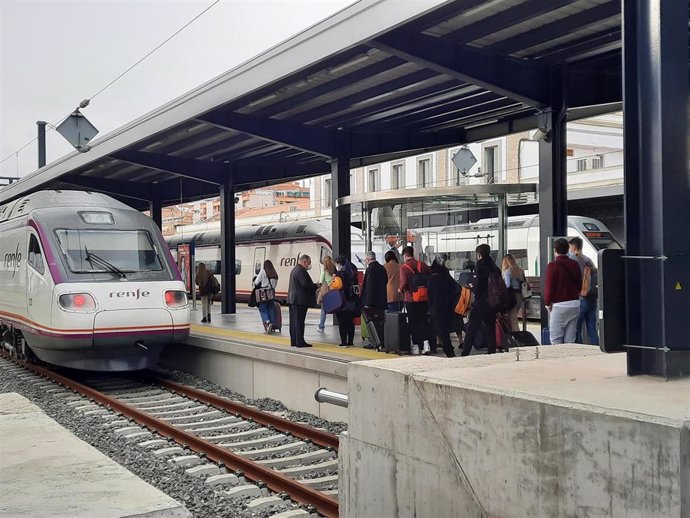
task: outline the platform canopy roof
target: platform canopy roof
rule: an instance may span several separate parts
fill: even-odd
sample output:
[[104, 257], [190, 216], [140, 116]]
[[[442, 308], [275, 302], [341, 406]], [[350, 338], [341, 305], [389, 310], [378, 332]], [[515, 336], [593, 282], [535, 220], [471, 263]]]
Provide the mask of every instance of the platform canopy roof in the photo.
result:
[[621, 0], [362, 0], [222, 75], [95, 141], [90, 152], [69, 154], [0, 191], [0, 204], [42, 188], [83, 188], [113, 193], [141, 208], [157, 196], [164, 205], [216, 195], [229, 170], [234, 174], [236, 189], [245, 189], [329, 172], [334, 156], [350, 158], [352, 168], [426, 151], [494, 137], [537, 127], [537, 114], [546, 107], [567, 107], [570, 120], [621, 109]]

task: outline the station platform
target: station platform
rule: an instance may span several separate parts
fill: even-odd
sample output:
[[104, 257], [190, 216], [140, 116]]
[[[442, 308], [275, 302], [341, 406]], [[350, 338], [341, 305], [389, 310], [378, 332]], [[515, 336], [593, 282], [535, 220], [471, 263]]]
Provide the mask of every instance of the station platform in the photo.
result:
[[50, 418], [38, 407], [22, 396], [15, 393], [0, 394], [0, 485], [3, 489], [0, 501], [0, 516], [19, 518], [51, 517], [78, 518], [182, 518], [192, 516], [183, 506], [142, 480], [77, 437]]
[[[255, 399], [267, 397], [282, 401], [290, 409], [308, 412], [333, 421], [346, 421], [348, 416], [346, 409], [316, 402], [312, 396], [319, 387], [346, 393], [349, 364], [356, 361], [384, 359], [400, 359], [400, 356], [363, 348], [360, 326], [356, 328], [354, 347], [343, 348], [336, 346], [340, 341], [337, 327], [329, 315], [323, 332], [317, 330], [321, 311], [310, 308], [306, 321], [305, 339], [314, 346], [310, 348], [290, 348], [288, 308], [282, 307], [283, 327], [280, 333], [265, 334], [258, 310], [239, 303], [236, 314], [222, 316], [219, 303], [211, 306], [212, 323], [201, 323], [203, 317], [199, 303], [191, 313], [192, 323], [191, 333], [187, 343], [168, 346], [161, 357], [161, 364], [166, 367], [190, 373]], [[538, 324], [532, 324], [527, 327], [538, 337]], [[439, 347], [435, 355], [440, 359], [447, 359]], [[457, 353], [458, 339], [451, 336]]]

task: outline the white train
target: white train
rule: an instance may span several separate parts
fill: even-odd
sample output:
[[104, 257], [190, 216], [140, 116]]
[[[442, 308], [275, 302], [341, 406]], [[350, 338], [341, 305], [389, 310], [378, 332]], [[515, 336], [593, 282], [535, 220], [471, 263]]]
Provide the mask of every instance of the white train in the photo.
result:
[[[500, 266], [501, 258], [497, 257], [498, 240], [497, 219], [484, 219], [475, 223], [437, 228], [430, 228], [417, 231], [417, 236], [424, 245], [425, 258], [428, 262], [438, 255], [445, 254], [447, 258], [446, 266], [451, 270], [462, 270], [464, 263], [469, 260], [476, 261], [475, 249], [480, 244], [487, 244], [491, 247], [493, 257]], [[540, 276], [540, 266], [539, 254], [540, 238], [539, 217], [534, 215], [508, 217], [507, 244], [508, 252], [515, 256], [518, 262], [528, 276]], [[602, 222], [592, 218], [577, 216], [568, 216], [567, 238], [580, 237], [583, 241], [583, 253], [594, 261], [598, 261], [598, 251], [604, 248], [622, 248], [610, 231]], [[388, 249], [382, 242], [378, 248]]]
[[[326, 219], [314, 219], [301, 221], [236, 228], [236, 255], [235, 264], [237, 301], [248, 301], [253, 277], [258, 274], [265, 260], [271, 260], [279, 276], [276, 292], [277, 299], [282, 302], [286, 300], [290, 272], [301, 255], [309, 255], [312, 259], [312, 270], [309, 272], [314, 282], [318, 282], [322, 269], [321, 262], [325, 256], [332, 256], [331, 232], [331, 221]], [[195, 242], [195, 263], [205, 262], [207, 268], [216, 275], [219, 281], [221, 269], [220, 229], [213, 229], [208, 231], [175, 235], [166, 240], [173, 256], [177, 261], [177, 244]], [[360, 230], [354, 227], [351, 234], [352, 244], [351, 260], [361, 271], [364, 267], [364, 241]]]
[[37, 192], [0, 207], [0, 332], [3, 347], [21, 356], [36, 356], [47, 363], [84, 370], [133, 370], [154, 365], [165, 344], [186, 340], [190, 329], [189, 303], [178, 270], [156, 225], [141, 213], [105, 195], [87, 192], [54, 190]]

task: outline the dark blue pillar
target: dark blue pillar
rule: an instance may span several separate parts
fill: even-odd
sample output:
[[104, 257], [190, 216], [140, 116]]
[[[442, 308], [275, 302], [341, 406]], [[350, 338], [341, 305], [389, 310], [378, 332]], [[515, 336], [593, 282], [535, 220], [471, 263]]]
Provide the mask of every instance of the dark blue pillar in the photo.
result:
[[234, 168], [228, 168], [223, 174], [223, 182], [220, 189], [221, 231], [221, 313], [226, 314], [236, 314], [236, 264], [235, 241], [235, 201]]
[[350, 205], [342, 207], [336, 207], [336, 201], [340, 198], [350, 195], [350, 163], [348, 158], [339, 158], [333, 160], [331, 164], [332, 184], [332, 241], [334, 258], [343, 255], [349, 258], [351, 257], [351, 210]]
[[[158, 192], [154, 192], [149, 206], [150, 208], [150, 216], [154, 223], [162, 230], [162, 208], [160, 196]], [[153, 186], [153, 190], [157, 191], [157, 186]]]
[[649, 374], [670, 377], [690, 375], [690, 335], [688, 328], [690, 313], [690, 237], [688, 230], [690, 199], [690, 175], [688, 171], [688, 2], [660, 0], [624, 0], [623, 5], [624, 53], [624, 112], [626, 252], [624, 256], [627, 317], [626, 328], [628, 367], [628, 375]]
[[[542, 136], [547, 135], [539, 143], [539, 212], [540, 234], [540, 272], [542, 291], [545, 285], [546, 269], [549, 259], [551, 236], [565, 236], [567, 232], [567, 181], [566, 158], [566, 127], [565, 112], [560, 108], [554, 108], [545, 111], [539, 118], [539, 124]], [[542, 297], [541, 312], [541, 327], [548, 327], [548, 314], [545, 308]]]

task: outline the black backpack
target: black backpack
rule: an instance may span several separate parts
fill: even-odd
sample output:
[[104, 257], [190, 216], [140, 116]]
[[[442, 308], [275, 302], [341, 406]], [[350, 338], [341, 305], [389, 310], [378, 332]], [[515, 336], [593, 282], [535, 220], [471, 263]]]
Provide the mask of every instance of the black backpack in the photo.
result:
[[506, 287], [505, 282], [499, 271], [491, 270], [488, 278], [487, 301], [490, 307], [498, 312], [505, 311], [511, 308], [508, 290]]

